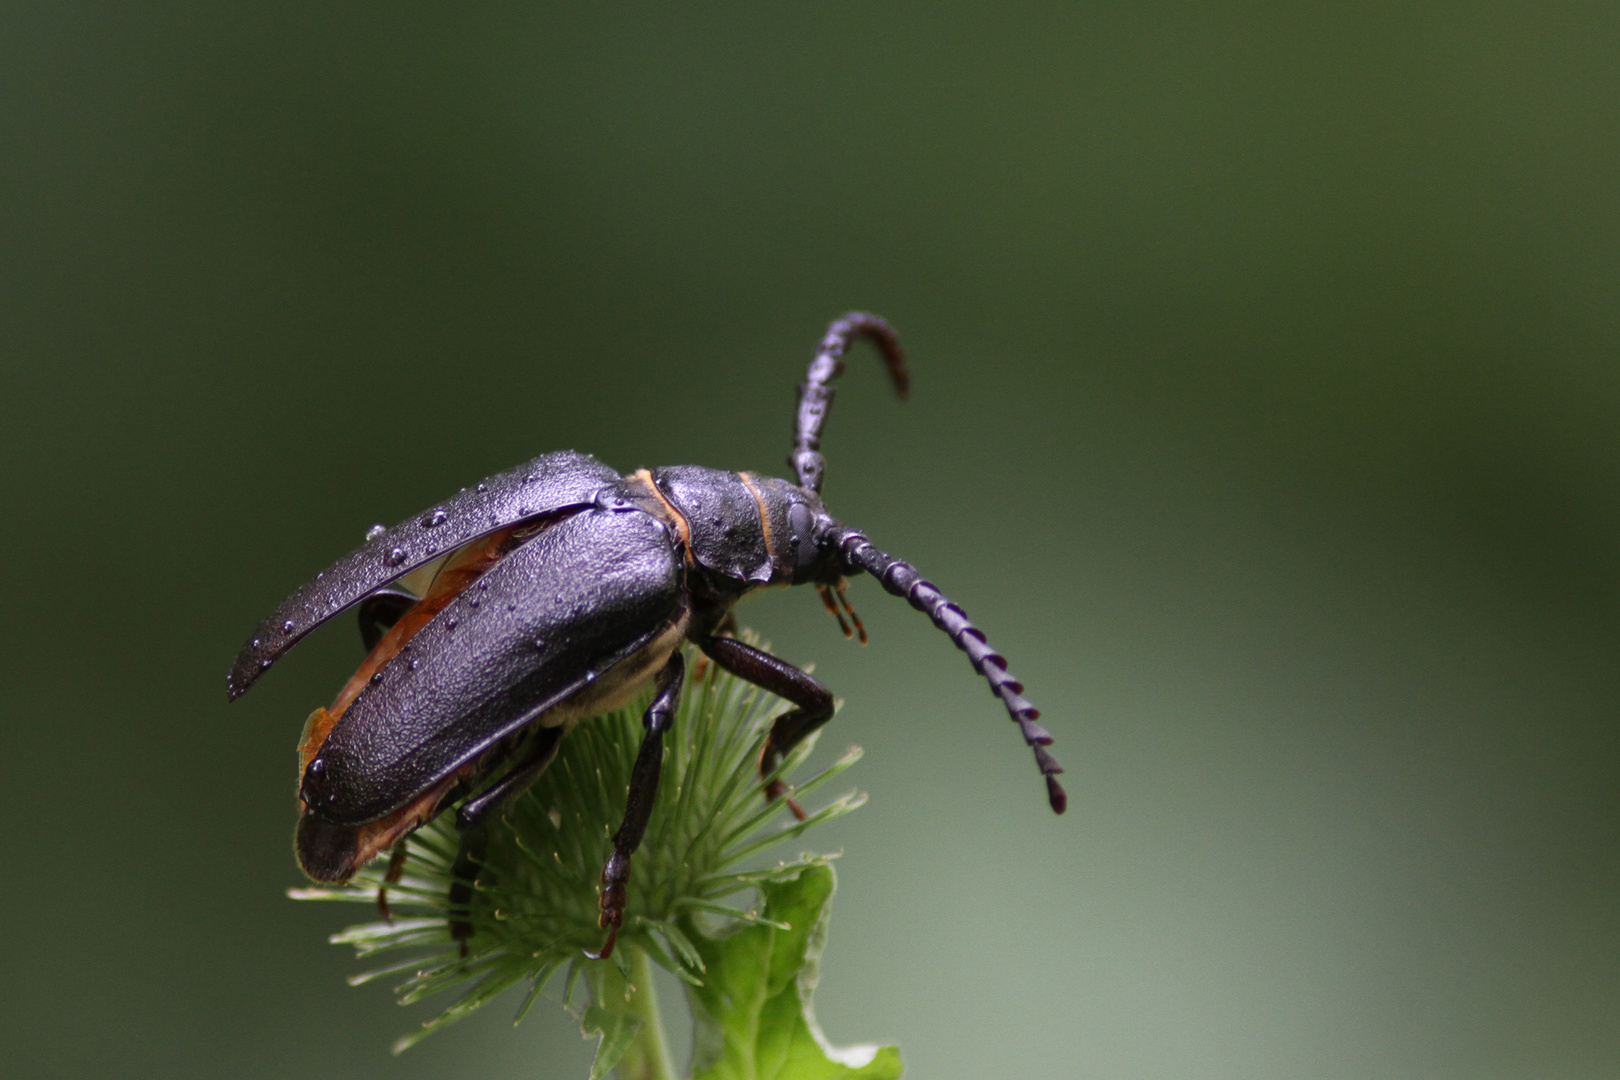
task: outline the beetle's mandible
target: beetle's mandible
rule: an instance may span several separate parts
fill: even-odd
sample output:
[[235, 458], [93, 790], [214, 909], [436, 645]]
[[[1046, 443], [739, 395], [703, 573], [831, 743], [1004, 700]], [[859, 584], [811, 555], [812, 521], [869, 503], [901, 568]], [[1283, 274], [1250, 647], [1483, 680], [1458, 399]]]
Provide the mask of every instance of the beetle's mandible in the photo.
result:
[[[789, 701], [794, 707], [775, 721], [761, 752], [761, 776], [834, 712], [831, 692], [804, 671], [730, 636], [731, 608], [744, 594], [767, 585], [814, 584], [846, 633], [865, 634], [844, 596], [845, 576], [864, 572], [931, 618], [967, 655], [1032, 747], [1055, 813], [1067, 805], [1047, 733], [1007, 666], [962, 611], [907, 563], [877, 550], [863, 533], [831, 517], [820, 496], [825, 467], [819, 440], [847, 348], [861, 337], [875, 344], [901, 397], [909, 381], [898, 339], [883, 319], [853, 312], [831, 324], [800, 388], [790, 480], [691, 466], [644, 469], [625, 477], [583, 453], [551, 453], [479, 483], [391, 529], [372, 531], [365, 543], [288, 597], [244, 645], [227, 679], [233, 701], [306, 633], [356, 604], [368, 656], [332, 704], [311, 714], [301, 741], [297, 857], [305, 873], [319, 882], [340, 883], [384, 850], [395, 851], [388, 879], [398, 879], [405, 836], [455, 802], [462, 841], [451, 910], [466, 906], [486, 824], [535, 781], [554, 757], [560, 739], [576, 722], [620, 706], [651, 681], [655, 687], [622, 821], [601, 876], [600, 925], [609, 931], [599, 957], [611, 952], [624, 911], [631, 859], [645, 831], [657, 788], [665, 736], [685, 677], [680, 644], [689, 639], [718, 666]], [[421, 597], [391, 586], [398, 578], [438, 561]], [[778, 780], [764, 790], [768, 799], [786, 794]], [[466, 921], [451, 922], [456, 937], [471, 933]]]

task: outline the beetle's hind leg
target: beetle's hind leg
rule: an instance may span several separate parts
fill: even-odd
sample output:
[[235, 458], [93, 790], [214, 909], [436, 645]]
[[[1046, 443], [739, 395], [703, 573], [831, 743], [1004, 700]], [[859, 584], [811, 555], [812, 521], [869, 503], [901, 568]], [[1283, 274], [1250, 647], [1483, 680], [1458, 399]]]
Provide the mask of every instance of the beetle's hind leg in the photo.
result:
[[649, 821], [659, 783], [663, 754], [663, 735], [673, 723], [684, 679], [684, 660], [678, 648], [658, 674], [656, 692], [643, 717], [644, 735], [631, 775], [626, 810], [620, 827], [613, 837], [614, 849], [602, 870], [599, 926], [608, 929], [606, 941], [598, 952], [585, 954], [592, 959], [604, 959], [611, 955], [622, 920], [633, 852], [639, 847]]
[[386, 922], [392, 922], [392, 914], [387, 898], [388, 887], [399, 882], [408, 858], [408, 847], [407, 838], [402, 837], [396, 844], [391, 854], [383, 883], [378, 887], [376, 902], [380, 917]]
[[371, 593], [359, 603], [357, 612], [359, 628], [363, 643], [369, 654], [382, 638], [418, 601], [418, 597], [404, 590], [392, 588], [382, 588]]
[[[697, 643], [723, 669], [798, 706], [776, 719], [762, 752], [759, 768], [762, 778], [774, 772], [783, 757], [809, 734], [827, 722], [834, 713], [834, 701], [830, 691], [806, 672], [770, 654], [734, 639], [710, 637]], [[769, 800], [785, 795], [786, 785], [780, 779], [770, 782], [765, 793]], [[806, 812], [794, 801], [788, 798], [787, 804], [797, 819], [803, 820]]]
[[457, 812], [457, 826], [461, 839], [456, 860], [452, 868], [448, 901], [451, 938], [461, 942], [464, 955], [467, 941], [473, 933], [469, 910], [480, 864], [487, 844], [487, 824], [502, 813], [539, 778], [555, 757], [563, 732], [563, 727], [540, 727], [530, 737], [517, 762], [499, 779], [482, 792], [466, 800]]

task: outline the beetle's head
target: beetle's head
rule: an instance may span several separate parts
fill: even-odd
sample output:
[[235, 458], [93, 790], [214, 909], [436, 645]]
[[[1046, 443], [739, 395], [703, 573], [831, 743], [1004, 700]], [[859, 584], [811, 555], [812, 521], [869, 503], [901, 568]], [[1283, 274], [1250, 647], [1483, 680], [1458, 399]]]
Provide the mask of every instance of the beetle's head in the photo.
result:
[[834, 584], [845, 571], [845, 559], [831, 535], [838, 523], [826, 510], [819, 496], [807, 488], [784, 483], [787, 506], [787, 532], [793, 565], [791, 584], [797, 585], [809, 583]]

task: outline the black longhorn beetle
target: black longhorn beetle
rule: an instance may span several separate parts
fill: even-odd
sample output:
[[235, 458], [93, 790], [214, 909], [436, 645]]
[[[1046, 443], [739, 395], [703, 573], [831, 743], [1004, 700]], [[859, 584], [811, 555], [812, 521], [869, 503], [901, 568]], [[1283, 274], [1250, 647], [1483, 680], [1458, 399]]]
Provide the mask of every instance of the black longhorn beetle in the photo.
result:
[[[794, 448], [789, 460], [798, 482], [694, 466], [667, 467], [623, 476], [589, 456], [572, 451], [547, 454], [477, 484], [391, 529], [374, 529], [363, 544], [288, 597], [243, 646], [227, 679], [232, 701], [310, 630], [355, 604], [368, 657], [332, 704], [311, 714], [301, 741], [300, 813], [294, 846], [303, 871], [318, 882], [342, 883], [375, 855], [393, 849], [387, 882], [403, 870], [404, 837], [455, 801], [462, 848], [453, 871], [452, 912], [466, 909], [487, 823], [530, 786], [554, 758], [561, 736], [580, 720], [620, 707], [651, 680], [655, 686], [621, 824], [602, 872], [599, 925], [609, 931], [598, 957], [610, 954], [623, 917], [631, 857], [645, 832], [659, 780], [663, 738], [672, 721], [685, 674], [680, 642], [690, 640], [718, 666], [789, 701], [794, 707], [776, 720], [761, 750], [760, 775], [833, 714], [833, 695], [808, 673], [730, 636], [732, 606], [747, 592], [770, 585], [814, 584], [846, 633], [866, 635], [844, 594], [845, 576], [865, 572], [933, 620], [968, 656], [1032, 747], [1054, 813], [1067, 806], [1049, 736], [1002, 659], [960, 609], [907, 563], [877, 550], [863, 533], [832, 518], [820, 499], [825, 466], [819, 440], [847, 348], [863, 336], [875, 344], [901, 397], [910, 383], [899, 341], [883, 319], [854, 312], [832, 323], [800, 387]], [[442, 560], [421, 597], [389, 585], [435, 560]], [[452, 934], [465, 941], [471, 925], [452, 916]], [[779, 779], [764, 789], [768, 799], [786, 794]]]

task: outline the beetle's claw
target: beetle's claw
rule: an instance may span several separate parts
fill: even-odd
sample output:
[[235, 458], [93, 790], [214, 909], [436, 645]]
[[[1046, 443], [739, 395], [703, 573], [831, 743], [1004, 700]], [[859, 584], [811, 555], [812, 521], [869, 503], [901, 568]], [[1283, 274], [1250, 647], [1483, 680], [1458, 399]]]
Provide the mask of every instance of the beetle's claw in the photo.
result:
[[[780, 780], [776, 780], [767, 785], [765, 792], [766, 799], [773, 802], [779, 799], [783, 799], [788, 789], [786, 784]], [[807, 813], [795, 799], [788, 797], [784, 801], [797, 820], [802, 821], [807, 818]]]
[[609, 958], [612, 954], [615, 946], [619, 922], [615, 921], [609, 925], [609, 931], [605, 943], [599, 951], [594, 953], [588, 949], [581, 950], [587, 958], [593, 960], [601, 960]]

